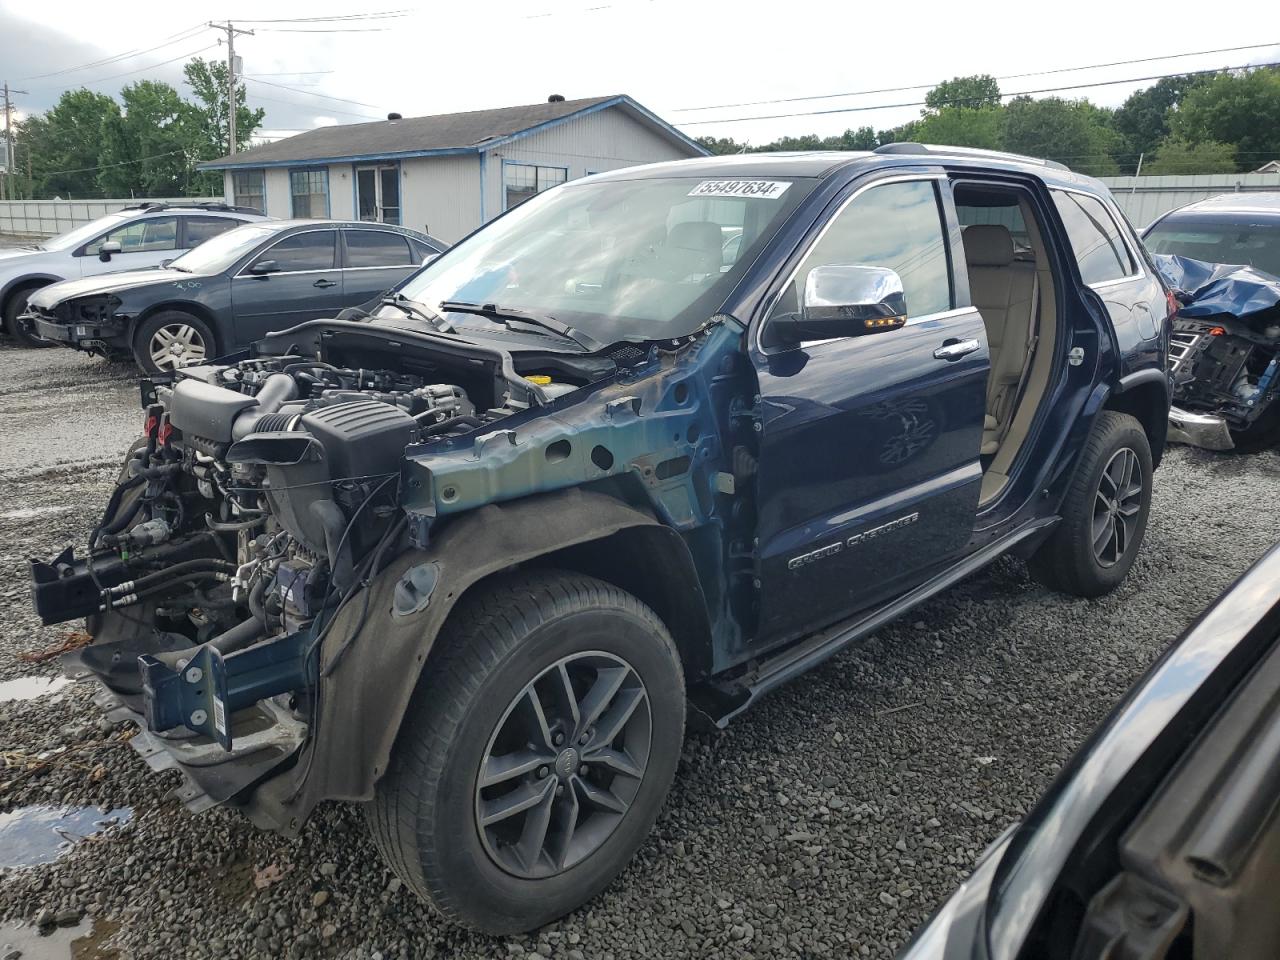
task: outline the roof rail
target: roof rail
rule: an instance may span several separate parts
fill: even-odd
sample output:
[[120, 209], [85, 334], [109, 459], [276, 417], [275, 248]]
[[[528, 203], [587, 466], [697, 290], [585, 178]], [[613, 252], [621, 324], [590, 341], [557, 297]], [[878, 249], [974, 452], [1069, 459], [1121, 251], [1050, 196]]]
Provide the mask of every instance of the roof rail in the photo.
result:
[[248, 213], [257, 214], [261, 212], [249, 207], [230, 205], [221, 201], [200, 201], [182, 202], [147, 201], [122, 207], [121, 210], [138, 210], [155, 211], [171, 209], [197, 209], [210, 211]]
[[947, 155], [1010, 160], [1025, 163], [1029, 163], [1066, 171], [1071, 169], [1061, 162], [1001, 151], [967, 147], [914, 143], [916, 142], [896, 142], [876, 147], [874, 152], [878, 154], [923, 155]]

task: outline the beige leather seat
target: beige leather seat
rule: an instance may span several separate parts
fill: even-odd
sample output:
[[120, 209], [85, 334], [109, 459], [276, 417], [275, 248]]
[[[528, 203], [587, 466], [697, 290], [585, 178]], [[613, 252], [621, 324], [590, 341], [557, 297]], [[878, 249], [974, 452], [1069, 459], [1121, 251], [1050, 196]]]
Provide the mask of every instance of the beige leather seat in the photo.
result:
[[990, 351], [991, 371], [988, 383], [986, 415], [981, 453], [989, 456], [997, 451], [1012, 416], [1020, 383], [1034, 347], [1037, 304], [1037, 281], [1035, 263], [1029, 260], [1016, 259], [1012, 237], [1006, 226], [994, 224], [975, 224], [964, 228], [963, 237], [972, 301], [981, 314], [986, 329]]

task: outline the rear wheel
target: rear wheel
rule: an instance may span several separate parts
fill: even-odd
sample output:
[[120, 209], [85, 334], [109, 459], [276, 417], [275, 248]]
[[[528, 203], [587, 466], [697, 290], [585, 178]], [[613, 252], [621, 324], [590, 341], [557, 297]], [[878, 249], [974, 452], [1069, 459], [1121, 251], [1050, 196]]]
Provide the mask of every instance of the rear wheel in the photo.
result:
[[1102, 411], [1086, 444], [1061, 510], [1062, 520], [1051, 536], [1041, 545], [1029, 563], [1032, 575], [1041, 582], [1065, 593], [1094, 598], [1110, 591], [1125, 578], [1135, 559], [1145, 532], [1151, 497], [1152, 461], [1148, 439], [1139, 422], [1133, 416], [1112, 411]]
[[139, 367], [146, 373], [167, 373], [182, 367], [203, 363], [215, 355], [215, 339], [208, 325], [198, 317], [181, 311], [167, 310], [153, 315], [139, 325], [134, 338], [134, 357]]
[[18, 318], [26, 309], [30, 296], [41, 287], [37, 285], [29, 285], [13, 291], [5, 305], [4, 314], [4, 329], [21, 345], [27, 347], [44, 347], [53, 346], [52, 342], [36, 335], [33, 329], [29, 331], [20, 326]]
[[508, 578], [465, 598], [443, 631], [398, 736], [391, 765], [366, 813], [382, 856], [412, 889], [449, 919], [495, 935], [526, 931], [558, 918], [593, 897], [620, 873], [648, 834], [671, 783], [682, 746], [685, 704], [682, 669], [672, 639], [658, 617], [636, 598], [607, 583], [576, 574], [544, 571]]

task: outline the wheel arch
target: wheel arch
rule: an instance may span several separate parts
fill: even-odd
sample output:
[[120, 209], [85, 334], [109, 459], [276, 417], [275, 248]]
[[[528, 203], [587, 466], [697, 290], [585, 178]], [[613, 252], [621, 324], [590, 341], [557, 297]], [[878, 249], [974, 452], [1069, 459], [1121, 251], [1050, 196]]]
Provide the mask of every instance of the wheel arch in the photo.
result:
[[213, 356], [219, 356], [223, 351], [223, 342], [214, 313], [206, 306], [196, 302], [184, 300], [167, 300], [145, 307], [134, 319], [130, 336], [130, 343], [132, 343], [140, 326], [159, 312], [170, 310], [189, 314], [198, 318], [208, 326], [214, 339]]
[[37, 289], [65, 279], [51, 274], [27, 274], [15, 278], [7, 282], [0, 290], [0, 322], [2, 322], [12, 296], [22, 289]]
[[1149, 368], [1123, 376], [1107, 397], [1103, 408], [1133, 416], [1142, 426], [1150, 445], [1153, 467], [1159, 467], [1166, 443], [1168, 430], [1168, 417], [1171, 401], [1169, 379], [1163, 371], [1155, 368]]
[[[295, 766], [296, 777], [286, 775], [263, 785], [254, 797], [288, 833], [296, 832], [315, 804], [324, 799], [367, 801], [387, 768], [405, 712], [421, 677], [429, 675], [435, 639], [464, 594], [482, 588], [486, 581], [520, 564], [563, 565], [633, 590], [645, 574], [663, 570], [652, 585], [640, 585], [638, 595], [665, 620], [678, 645], [709, 642], [708, 614], [688, 550], [675, 532], [664, 526], [649, 512], [602, 492], [572, 488], [479, 508], [449, 521], [425, 550], [411, 549], [397, 557], [370, 585], [367, 624], [357, 633], [364, 600], [356, 598], [339, 613], [321, 648], [321, 682], [317, 731], [306, 748], [312, 752]], [[402, 584], [414, 568], [427, 571], [430, 585], [415, 594]], [[599, 570], [582, 568], [609, 550], [616, 554]], [[405, 595], [416, 597], [419, 606], [408, 614], [394, 612], [398, 601], [403, 612]], [[329, 665], [353, 635], [357, 638], [333, 667]], [[648, 564], [628, 574], [628, 562]], [[674, 622], [674, 616], [689, 617], [694, 624]]]

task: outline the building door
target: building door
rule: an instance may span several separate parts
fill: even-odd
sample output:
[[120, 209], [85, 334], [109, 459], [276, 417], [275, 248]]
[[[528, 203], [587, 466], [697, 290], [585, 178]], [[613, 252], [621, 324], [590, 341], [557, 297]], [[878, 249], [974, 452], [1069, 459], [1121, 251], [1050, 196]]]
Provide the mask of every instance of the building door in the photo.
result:
[[360, 167], [356, 169], [357, 210], [358, 218], [363, 221], [401, 224], [399, 176], [398, 166], [393, 165]]

